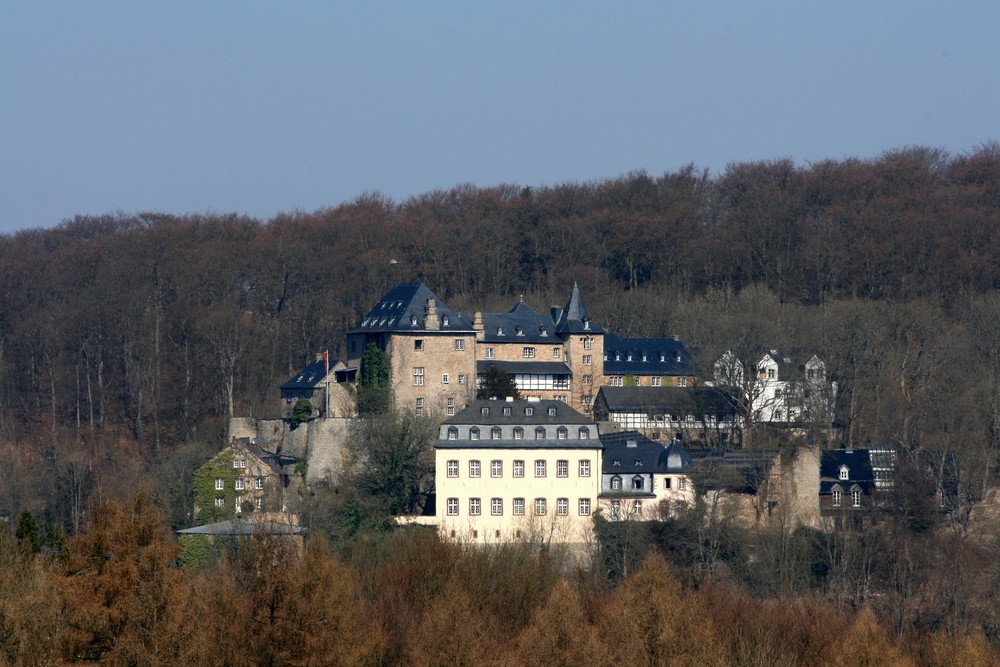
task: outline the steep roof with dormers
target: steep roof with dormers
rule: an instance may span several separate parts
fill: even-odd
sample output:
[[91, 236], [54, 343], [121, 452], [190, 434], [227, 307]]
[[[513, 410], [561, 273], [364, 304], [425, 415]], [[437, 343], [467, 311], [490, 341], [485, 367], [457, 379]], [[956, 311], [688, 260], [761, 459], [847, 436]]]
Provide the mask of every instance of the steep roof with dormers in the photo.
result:
[[487, 425], [564, 425], [595, 425], [592, 420], [569, 406], [566, 402], [551, 400], [502, 400], [480, 399], [474, 401], [464, 409], [443, 421], [444, 425], [458, 424]]
[[603, 329], [591, 321], [583, 301], [578, 285], [574, 283], [573, 290], [565, 308], [559, 314], [556, 324], [556, 331], [561, 334], [598, 333], [604, 333]]
[[698, 372], [694, 359], [681, 341], [675, 338], [622, 338], [614, 334], [605, 334], [604, 339], [604, 375], [679, 376], [696, 376]]
[[697, 418], [713, 415], [722, 420], [731, 414], [735, 416], [740, 413], [739, 402], [727, 391], [712, 387], [687, 388], [683, 387], [616, 387], [604, 386], [598, 391], [597, 406], [610, 412], [627, 413], [665, 414], [681, 416], [693, 415]]
[[542, 343], [557, 344], [561, 341], [554, 337], [556, 325], [548, 314], [541, 314], [535, 311], [523, 301], [519, 301], [508, 313], [482, 313], [484, 330], [482, 340], [487, 343]]
[[[355, 328], [348, 330], [346, 334], [369, 333], [403, 333], [437, 331], [448, 333], [474, 333], [473, 326], [462, 315], [450, 309], [438, 296], [422, 283], [405, 283], [397, 285], [387, 292]], [[428, 300], [433, 300], [436, 306], [439, 322], [439, 329], [427, 329]]]

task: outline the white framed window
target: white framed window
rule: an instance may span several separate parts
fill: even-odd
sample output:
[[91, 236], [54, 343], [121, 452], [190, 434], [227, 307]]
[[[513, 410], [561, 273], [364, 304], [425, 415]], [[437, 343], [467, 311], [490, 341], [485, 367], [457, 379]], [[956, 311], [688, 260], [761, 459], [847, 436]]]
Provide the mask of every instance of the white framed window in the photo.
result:
[[839, 479], [844, 481], [849, 480], [849, 468], [845, 465], [841, 465], [839, 472]]
[[676, 386], [681, 387], [688, 387], [688, 378], [685, 376], [679, 376], [676, 381]]
[[503, 516], [503, 500], [500, 498], [491, 498], [491, 516]]
[[242, 494], [235, 497], [235, 512], [241, 512], [242, 510], [243, 498]]
[[415, 386], [423, 386], [424, 382], [424, 367], [414, 367], [412, 370], [412, 384]]
[[459, 474], [459, 464], [457, 460], [447, 460], [447, 477], [452, 478], [457, 478]]
[[495, 354], [495, 348], [489, 346], [485, 348], [484, 355], [485, 359], [493, 359]]
[[584, 349], [588, 350], [592, 349], [592, 344], [593, 340], [590, 336], [583, 338]]
[[469, 476], [472, 478], [479, 478], [481, 474], [481, 464], [479, 460], [469, 460]]
[[415, 403], [415, 416], [423, 416], [424, 398], [416, 398]]
[[592, 355], [588, 354], [584, 354], [586, 355], [582, 355], [582, 361], [583, 365], [588, 365], [586, 366], [592, 365], [593, 361], [592, 360]]
[[542, 516], [546, 514], [547, 507], [546, 506], [546, 498], [536, 498], [534, 502], [535, 511], [535, 515]]
[[511, 414], [511, 409], [509, 406], [505, 406], [504, 408], [503, 406], [503, 415], [506, 416], [510, 416]]
[[557, 515], [562, 516], [568, 515], [568, 498], [557, 498]]
[[247, 464], [246, 459], [241, 458], [237, 460], [238, 466], [239, 468], [244, 469], [245, 469]]
[[535, 358], [535, 347], [527, 346], [522, 348], [522, 354], [523, 358]]
[[578, 510], [580, 516], [589, 516], [591, 509], [591, 502], [589, 498], [583, 498], [579, 500]]
[[560, 359], [561, 355], [561, 353], [560, 348], [556, 347], [554, 347], [552, 351], [553, 353], [553, 359]]
[[218, 507], [223, 507], [225, 503], [224, 498], [225, 497], [217, 496], [215, 499], [215, 506]]
[[454, 416], [455, 412], [455, 398], [447, 398], [447, 416]]
[[235, 489], [238, 490], [244, 490], [245, 488], [245, 482], [244, 478], [240, 477], [238, 477], [235, 481]]
[[466, 374], [462, 373], [458, 374], [457, 379], [458, 384], [466, 384]]
[[587, 395], [588, 396], [583, 396], [581, 397], [581, 401], [582, 405], [587, 406], [593, 405], [592, 404], [593, 400], [593, 396]]
[[770, 379], [775, 379], [776, 377], [776, 370], [772, 368], [768, 368], [767, 371], [767, 378]]
[[470, 430], [470, 440], [480, 440], [480, 431], [478, 427], [472, 427]]
[[588, 440], [590, 435], [589, 428], [587, 427], [580, 427], [578, 431], [578, 439], [583, 440]]
[[536, 460], [534, 465], [535, 475], [536, 478], [542, 478], [546, 477], [546, 460]]
[[525, 416], [533, 416], [534, 412], [534, 408], [530, 406], [526, 407], [524, 412]]
[[218, 490], [223, 490], [224, 488], [224, 479], [222, 478], [216, 478], [215, 483], [215, 489]]
[[611, 478], [611, 489], [614, 491], [620, 491], [622, 488], [622, 478], [617, 475]]
[[683, 490], [687, 489], [686, 488], [686, 479], [685, 477], [681, 477], [679, 478], [678, 479], [678, 489]]
[[449, 384], [450, 382], [450, 378], [448, 373], [443, 373], [442, 376], [442, 384]]
[[861, 490], [855, 487], [852, 491], [852, 507], [857, 508], [861, 506]]
[[611, 516], [612, 520], [621, 520], [621, 502], [618, 500], [611, 500]]
[[259, 497], [255, 499], [254, 503], [257, 510], [261, 510], [263, 505], [263, 499]]
[[497, 440], [501, 439], [502, 432], [500, 426], [495, 426], [491, 428], [491, 440]]
[[447, 431], [447, 439], [453, 441], [458, 440], [458, 428], [454, 426], [450, 426]]
[[623, 386], [623, 378], [620, 376], [611, 376], [609, 379], [609, 385], [612, 386], [619, 387]]
[[264, 488], [264, 481], [262, 477], [257, 477], [255, 480], [255, 488], [259, 490]]
[[562, 478], [568, 477], [568, 460], [557, 460], [557, 466], [556, 471], [557, 477]]
[[523, 440], [524, 436], [524, 429], [519, 426], [514, 428], [513, 435], [515, 440]]
[[454, 339], [454, 349], [457, 351], [465, 351], [465, 339]]
[[525, 498], [513, 498], [513, 514], [519, 516], [524, 515], [525, 511]]
[[447, 498], [447, 512], [448, 516], [458, 516], [458, 511], [459, 503], [458, 498]]
[[557, 440], [563, 440], [567, 439], [568, 435], [568, 430], [565, 426], [560, 426], [557, 430]]
[[549, 417], [550, 416], [555, 416], [556, 414], [556, 408], [554, 407], [549, 407], [547, 412]]
[[479, 516], [481, 513], [481, 502], [479, 498], [470, 498], [469, 505], [469, 514], [472, 516]]
[[585, 386], [592, 386], [593, 384], [593, 376], [591, 375], [583, 375], [582, 378], [582, 384]]
[[484, 416], [489, 416], [489, 407], [485, 406], [481, 408], [481, 415]]
[[842, 492], [838, 489], [834, 489], [832, 492], [832, 507], [840, 507], [842, 503]]
[[658, 376], [653, 376], [651, 379], [651, 386], [655, 387], [659, 387], [662, 386], [662, 377]]
[[503, 464], [501, 460], [491, 460], [491, 477], [496, 478], [501, 478], [502, 476]]
[[540, 426], [535, 429], [535, 440], [544, 440], [546, 437], [546, 429]]
[[523, 478], [525, 475], [525, 462], [522, 460], [515, 460], [513, 463], [513, 477], [518, 478]]
[[642, 511], [642, 502], [638, 500], [633, 502], [632, 509], [632, 513], [635, 515], [640, 515]]
[[583, 459], [579, 461], [579, 477], [590, 477], [591, 464], [590, 460]]

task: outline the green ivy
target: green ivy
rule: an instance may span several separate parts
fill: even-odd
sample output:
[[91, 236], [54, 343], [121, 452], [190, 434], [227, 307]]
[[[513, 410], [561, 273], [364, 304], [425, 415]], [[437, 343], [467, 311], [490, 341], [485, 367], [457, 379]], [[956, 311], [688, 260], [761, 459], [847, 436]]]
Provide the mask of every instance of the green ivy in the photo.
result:
[[[194, 495], [195, 503], [199, 510], [197, 520], [200, 525], [228, 520], [235, 517], [235, 500], [237, 493], [235, 487], [235, 481], [240, 472], [233, 467], [234, 458], [230, 449], [221, 453], [197, 470], [195, 474], [194, 485]], [[215, 487], [216, 478], [222, 478], [224, 482], [224, 489], [218, 491]], [[220, 507], [215, 506], [215, 499], [220, 496], [224, 497], [224, 505]]]
[[210, 536], [206, 535], [181, 535], [179, 538], [180, 551], [177, 560], [179, 567], [190, 567], [199, 568], [209, 565], [212, 561], [213, 549]]
[[633, 387], [638, 386], [638, 378], [634, 375], [630, 374], [624, 376], [623, 381], [623, 385], [629, 387]]

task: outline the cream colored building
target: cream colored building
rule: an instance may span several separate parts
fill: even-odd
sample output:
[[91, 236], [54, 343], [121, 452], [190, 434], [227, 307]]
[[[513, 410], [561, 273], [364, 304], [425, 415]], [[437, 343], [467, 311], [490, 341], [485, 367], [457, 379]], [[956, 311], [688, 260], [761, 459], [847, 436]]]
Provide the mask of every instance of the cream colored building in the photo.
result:
[[664, 445], [647, 438], [636, 430], [601, 434], [601, 440], [604, 447], [602, 457], [602, 476], [599, 505], [605, 518], [612, 521], [635, 520], [661, 520], [673, 515], [680, 507], [692, 504], [695, 498], [695, 487], [688, 474], [693, 459], [677, 440]]
[[592, 540], [592, 515], [596, 507], [601, 481], [601, 445], [596, 424], [560, 400], [476, 400], [465, 409], [442, 423], [436, 448], [436, 518], [439, 531], [444, 539], [480, 543], [520, 540], [543, 544], [585, 544]]

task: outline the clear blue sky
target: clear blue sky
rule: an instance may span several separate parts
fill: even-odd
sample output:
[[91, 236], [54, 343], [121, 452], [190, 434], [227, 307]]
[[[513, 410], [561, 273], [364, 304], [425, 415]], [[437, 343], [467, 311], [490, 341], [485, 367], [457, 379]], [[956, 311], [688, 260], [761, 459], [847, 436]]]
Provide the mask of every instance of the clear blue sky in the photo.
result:
[[611, 178], [639, 168], [655, 175], [692, 163], [718, 174], [729, 162], [788, 157], [803, 165], [823, 158], [870, 157], [907, 145], [926, 145], [960, 153], [1000, 137], [1000, 2], [700, 2], [469, 1], [455, 2], [57, 2], [5, 0], [0, 4], [0, 232], [55, 225], [76, 214], [151, 211], [175, 213], [240, 212], [267, 219], [277, 212], [331, 207], [373, 190], [397, 199], [462, 183], [540, 185]]

